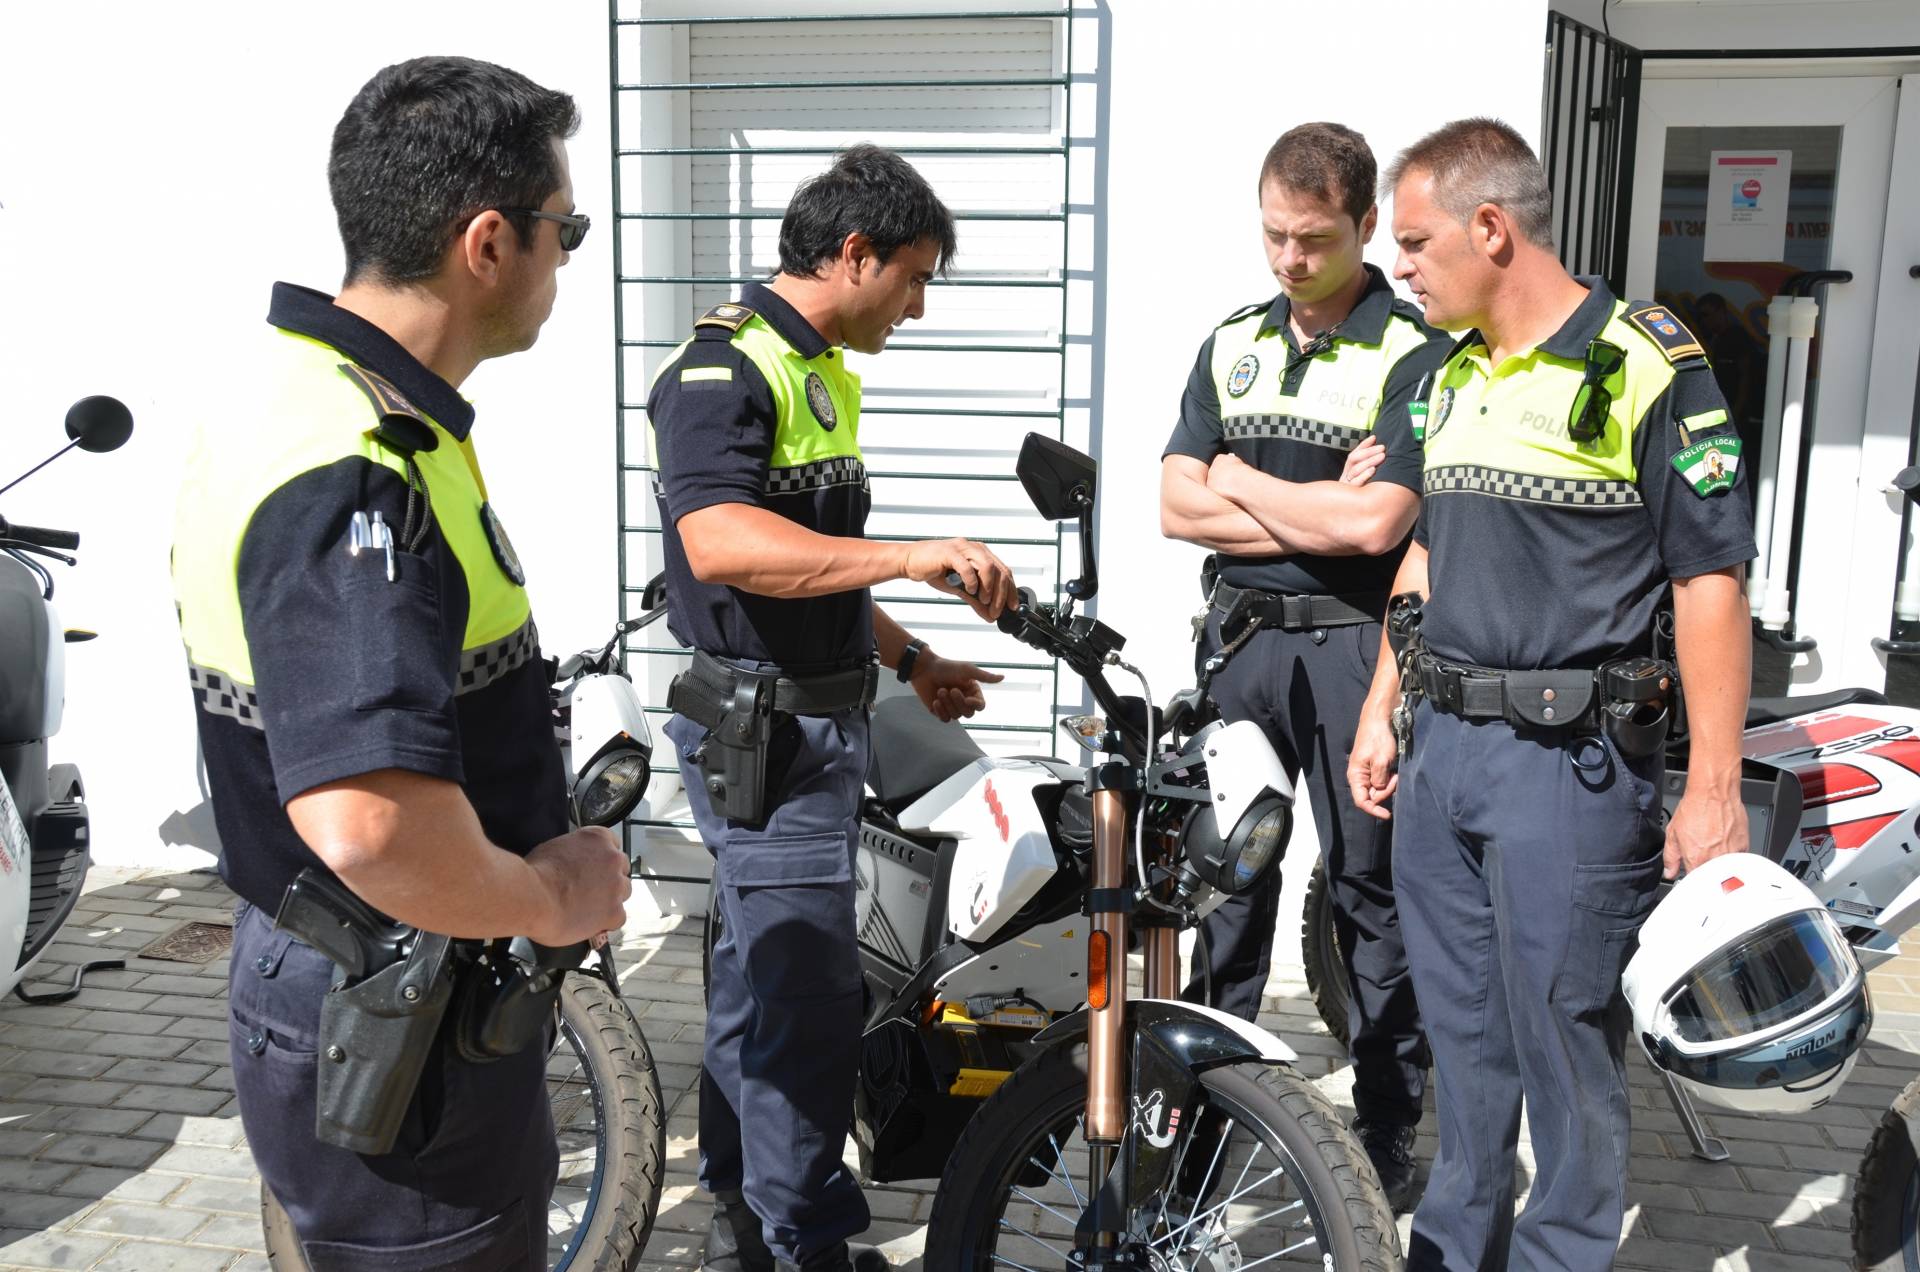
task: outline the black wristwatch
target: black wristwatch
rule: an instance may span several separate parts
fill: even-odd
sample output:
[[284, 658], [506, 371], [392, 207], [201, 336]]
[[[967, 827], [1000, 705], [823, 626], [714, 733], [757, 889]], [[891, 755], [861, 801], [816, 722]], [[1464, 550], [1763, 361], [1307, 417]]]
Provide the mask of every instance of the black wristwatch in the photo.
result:
[[913, 673], [913, 669], [919, 656], [927, 648], [926, 641], [916, 638], [910, 640], [904, 647], [897, 664], [896, 671], [897, 679], [902, 683], [909, 681]]

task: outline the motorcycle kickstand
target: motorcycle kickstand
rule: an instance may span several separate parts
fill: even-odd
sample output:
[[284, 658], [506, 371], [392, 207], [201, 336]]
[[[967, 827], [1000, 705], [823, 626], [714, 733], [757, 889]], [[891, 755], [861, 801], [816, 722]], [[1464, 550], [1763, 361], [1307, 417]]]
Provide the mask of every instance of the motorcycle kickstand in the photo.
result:
[[1707, 1133], [1689, 1096], [1672, 1075], [1662, 1071], [1660, 1075], [1675, 1110], [1691, 1142], [1694, 1155], [1709, 1162], [1720, 1162], [1728, 1160], [1729, 1154], [1723, 1143]]
[[70, 1001], [82, 991], [84, 977], [91, 972], [109, 970], [122, 970], [125, 965], [123, 960], [115, 959], [88, 962], [74, 969], [72, 984], [70, 988], [42, 993], [30, 993], [17, 983], [14, 988], [14, 993], [21, 1001], [30, 1005], [48, 1005]]

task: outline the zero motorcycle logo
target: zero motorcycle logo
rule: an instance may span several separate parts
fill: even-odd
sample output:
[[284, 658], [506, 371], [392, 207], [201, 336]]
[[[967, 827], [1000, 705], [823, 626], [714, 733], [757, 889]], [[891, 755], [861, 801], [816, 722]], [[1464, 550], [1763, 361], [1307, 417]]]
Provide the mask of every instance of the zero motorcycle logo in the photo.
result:
[[[1138, 1095], [1132, 1096], [1132, 1123], [1144, 1141], [1156, 1149], [1165, 1149], [1171, 1145], [1176, 1136], [1182, 1111], [1177, 1106], [1168, 1110], [1163, 1090], [1156, 1088], [1143, 1100]], [[1164, 1133], [1159, 1129], [1163, 1113], [1167, 1115]]]
[[1788, 752], [1768, 757], [1770, 763], [1781, 765], [1802, 757], [1816, 760], [1857, 751], [1880, 743], [1906, 737], [1914, 733], [1914, 728], [1904, 725], [1891, 725], [1881, 730], [1857, 735], [1822, 745]]
[[984, 798], [994, 825], [1003, 843], [1010, 840], [1010, 821], [990, 779], [985, 785]]

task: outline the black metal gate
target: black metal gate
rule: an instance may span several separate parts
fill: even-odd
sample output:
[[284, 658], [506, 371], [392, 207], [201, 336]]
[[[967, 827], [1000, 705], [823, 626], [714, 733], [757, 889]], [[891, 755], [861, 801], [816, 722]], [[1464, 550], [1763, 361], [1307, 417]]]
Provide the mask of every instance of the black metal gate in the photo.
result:
[[1640, 51], [1556, 12], [1548, 15], [1543, 101], [1542, 158], [1554, 200], [1554, 231], [1560, 259], [1575, 274], [1599, 274], [1617, 296], [1624, 293], [1642, 62]]

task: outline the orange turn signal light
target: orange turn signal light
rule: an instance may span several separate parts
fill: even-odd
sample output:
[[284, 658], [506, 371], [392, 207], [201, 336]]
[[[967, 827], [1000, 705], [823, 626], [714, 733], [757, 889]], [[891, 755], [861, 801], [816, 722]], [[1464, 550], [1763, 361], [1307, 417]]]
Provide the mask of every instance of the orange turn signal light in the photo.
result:
[[1110, 936], [1106, 931], [1096, 930], [1089, 934], [1087, 949], [1088, 967], [1087, 1004], [1091, 1010], [1103, 1010], [1109, 1005], [1110, 997], [1109, 969], [1110, 965]]

